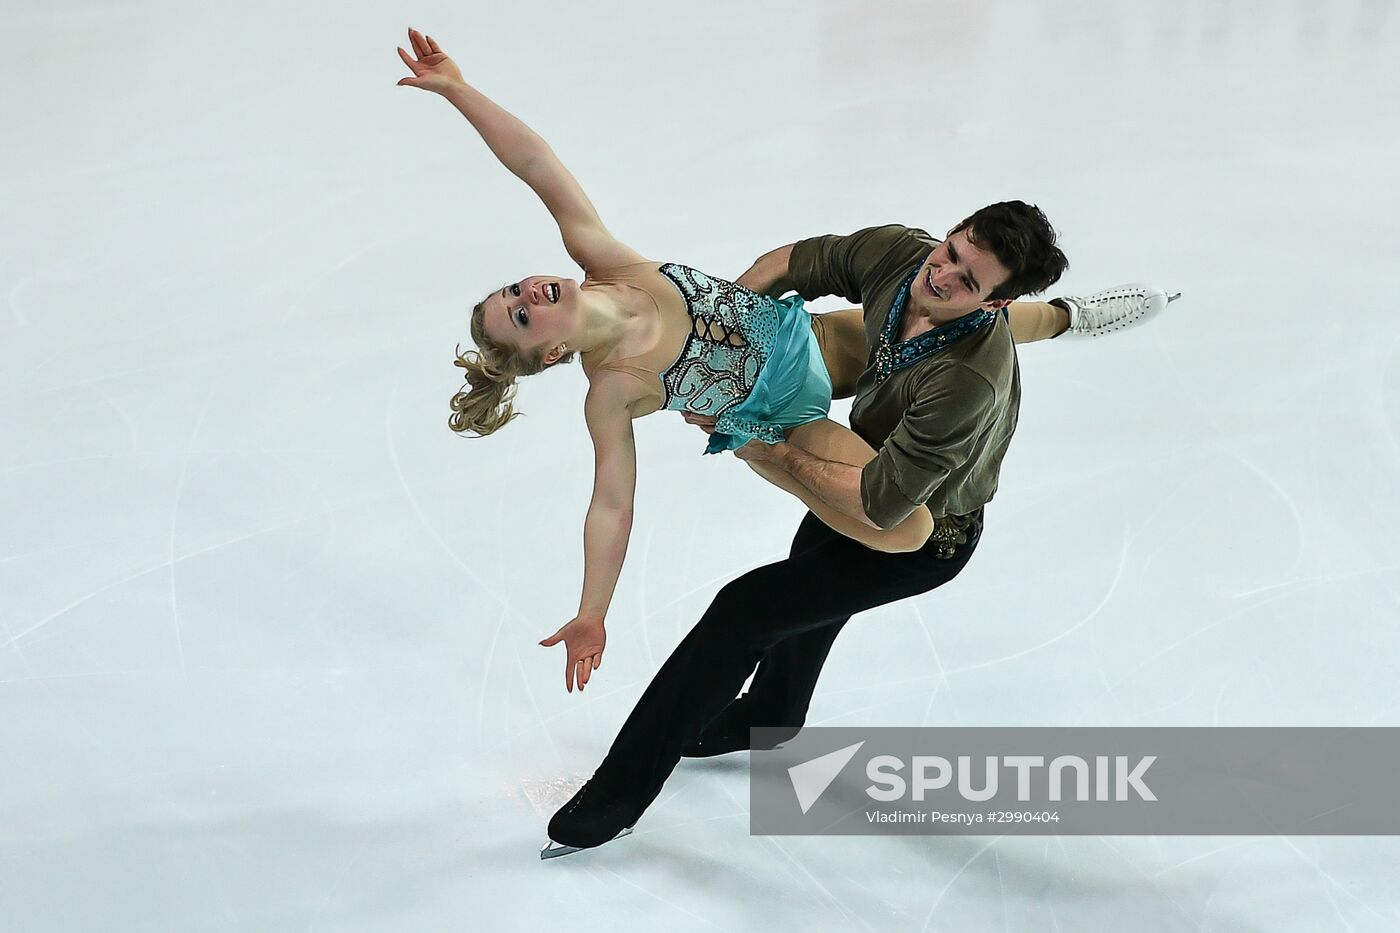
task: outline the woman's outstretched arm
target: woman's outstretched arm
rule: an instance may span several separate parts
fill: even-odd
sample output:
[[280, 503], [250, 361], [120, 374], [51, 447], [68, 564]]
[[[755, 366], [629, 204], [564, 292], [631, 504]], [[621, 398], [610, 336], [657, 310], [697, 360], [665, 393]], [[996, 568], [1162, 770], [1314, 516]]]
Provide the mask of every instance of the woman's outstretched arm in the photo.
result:
[[566, 643], [566, 688], [571, 691], [576, 680], [581, 691], [600, 664], [606, 639], [605, 618], [625, 558], [632, 524], [636, 472], [634, 439], [629, 408], [633, 399], [626, 392], [625, 377], [610, 379], [605, 376], [595, 381], [585, 401], [585, 416], [595, 449], [594, 491], [584, 524], [584, 582], [577, 616], [540, 644], [548, 648], [562, 640]]
[[566, 250], [584, 270], [609, 268], [646, 259], [614, 238], [604, 226], [595, 208], [571, 173], [564, 167], [548, 144], [527, 125], [465, 82], [458, 67], [432, 38], [410, 29], [409, 33], [416, 57], [399, 48], [397, 52], [415, 76], [401, 79], [399, 84], [428, 90], [443, 96], [467, 118], [502, 164], [535, 192], [558, 224]]

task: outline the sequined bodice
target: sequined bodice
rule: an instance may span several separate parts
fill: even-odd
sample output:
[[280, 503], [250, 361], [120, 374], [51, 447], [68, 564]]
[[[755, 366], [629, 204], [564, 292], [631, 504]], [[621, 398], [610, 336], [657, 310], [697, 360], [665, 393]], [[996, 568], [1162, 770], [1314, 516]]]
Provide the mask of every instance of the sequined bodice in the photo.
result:
[[748, 397], [763, 366], [780, 322], [776, 303], [747, 289], [683, 265], [666, 262], [658, 270], [675, 284], [685, 303], [692, 325], [676, 360], [659, 374], [664, 393], [663, 408], [718, 416]]
[[[633, 419], [664, 408], [712, 416], [715, 420], [705, 452], [732, 450], [754, 439], [774, 445], [782, 440], [788, 428], [825, 417], [830, 405], [831, 385], [811, 319], [799, 295], [777, 300], [677, 263], [654, 265], [637, 263], [594, 281], [627, 286], [645, 293], [657, 312], [654, 343], [645, 352], [602, 364], [598, 368], [625, 373], [647, 386], [649, 392], [631, 406]], [[639, 339], [651, 342], [648, 326], [639, 333]]]

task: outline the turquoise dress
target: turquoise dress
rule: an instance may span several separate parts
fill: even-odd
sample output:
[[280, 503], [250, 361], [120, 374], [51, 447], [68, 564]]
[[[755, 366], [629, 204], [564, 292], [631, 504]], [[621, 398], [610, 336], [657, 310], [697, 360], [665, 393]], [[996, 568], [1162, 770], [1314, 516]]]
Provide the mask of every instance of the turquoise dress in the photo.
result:
[[711, 416], [718, 421], [704, 453], [717, 453], [737, 448], [755, 438], [772, 445], [783, 440], [785, 430], [828, 416], [833, 389], [810, 318], [799, 296], [777, 300], [680, 264], [665, 263], [658, 270], [680, 290], [693, 326], [676, 360], [659, 374], [664, 393], [662, 408]]

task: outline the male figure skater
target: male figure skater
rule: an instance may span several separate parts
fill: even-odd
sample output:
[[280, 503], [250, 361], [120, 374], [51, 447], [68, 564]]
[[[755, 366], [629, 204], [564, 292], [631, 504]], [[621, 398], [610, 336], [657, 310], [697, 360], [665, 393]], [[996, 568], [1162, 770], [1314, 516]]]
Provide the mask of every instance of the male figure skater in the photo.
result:
[[[1057, 281], [1068, 264], [1042, 211], [1012, 200], [981, 209], [955, 227], [942, 242], [917, 229], [893, 225], [800, 241], [763, 255], [739, 283], [778, 295], [792, 288], [808, 300], [836, 293], [863, 307], [865, 341], [873, 351], [857, 381], [850, 425], [878, 454], [863, 466], [819, 459], [788, 444], [750, 443], [734, 453], [762, 469], [781, 470], [839, 511], [873, 527], [890, 528], [925, 503], [935, 518], [934, 532], [922, 549], [907, 553], [877, 552], [833, 531], [809, 512], [796, 533], [788, 558], [748, 572], [721, 588], [707, 611], [655, 675], [594, 775], [550, 820], [545, 858], [599, 845], [626, 833], [656, 796], [682, 754], [711, 755], [748, 748], [750, 726], [801, 727], [822, 665], [837, 634], [854, 613], [934, 589], [954, 578], [968, 562], [982, 535], [984, 507], [996, 491], [1000, 467], [1016, 425], [1020, 388], [1015, 351], [1003, 309], [1013, 298], [1041, 291]], [[1166, 296], [1150, 290], [1132, 298], [1095, 301], [1124, 320], [1161, 310]], [[733, 699], [756, 665], [758, 669], [748, 693]], [[1069, 305], [1071, 322], [1081, 307]]]

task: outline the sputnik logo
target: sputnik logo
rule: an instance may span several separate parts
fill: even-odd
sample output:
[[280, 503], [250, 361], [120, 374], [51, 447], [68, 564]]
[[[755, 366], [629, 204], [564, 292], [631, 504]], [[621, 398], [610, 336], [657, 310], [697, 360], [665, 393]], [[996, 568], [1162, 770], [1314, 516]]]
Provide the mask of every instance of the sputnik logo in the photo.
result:
[[790, 767], [788, 771], [802, 813], [806, 814], [856, 753], [864, 745], [863, 741], [810, 760], [801, 764]]

